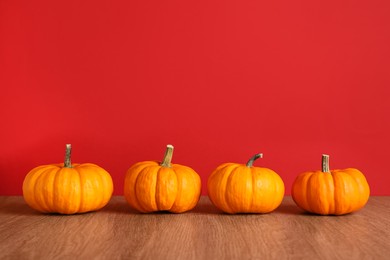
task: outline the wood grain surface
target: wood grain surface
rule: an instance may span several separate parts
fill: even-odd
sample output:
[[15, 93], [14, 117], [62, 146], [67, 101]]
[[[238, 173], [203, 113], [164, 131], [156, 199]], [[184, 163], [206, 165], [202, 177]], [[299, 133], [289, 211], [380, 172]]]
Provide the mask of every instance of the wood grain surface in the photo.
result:
[[390, 259], [390, 197], [371, 197], [365, 208], [358, 212], [342, 216], [319, 216], [307, 214], [297, 208], [290, 197], [285, 197], [281, 206], [272, 213], [261, 215], [250, 214], [228, 215], [221, 212], [212, 205], [207, 197], [202, 197], [197, 207], [190, 212], [179, 214], [162, 213], [152, 214], [141, 214], [129, 208], [123, 197], [113, 197], [108, 205], [101, 211], [76, 215], [41, 214], [29, 208], [21, 197], [0, 197], [0, 259], [187, 259]]

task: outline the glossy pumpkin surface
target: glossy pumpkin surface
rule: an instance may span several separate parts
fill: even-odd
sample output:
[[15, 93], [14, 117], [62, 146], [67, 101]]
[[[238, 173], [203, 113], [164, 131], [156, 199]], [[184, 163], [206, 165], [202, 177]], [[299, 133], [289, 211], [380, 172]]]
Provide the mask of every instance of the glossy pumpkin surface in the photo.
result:
[[270, 169], [262, 167], [254, 167], [252, 163], [263, 155], [259, 154], [251, 158], [247, 164], [227, 163], [221, 165], [215, 169], [208, 179], [207, 185], [209, 198], [216, 207], [227, 213], [267, 213], [276, 209], [281, 203], [284, 195], [285, 189], [283, 181], [277, 173]]
[[40, 166], [31, 170], [26, 176], [23, 183], [23, 196], [27, 204], [31, 207], [41, 212], [48, 213], [53, 213], [68, 214], [81, 213], [98, 210], [105, 206], [109, 201], [113, 192], [113, 183], [110, 174], [102, 168], [92, 163], [78, 164], [70, 164], [70, 145], [67, 145], [67, 156], [65, 164], [53, 164]]
[[305, 172], [297, 176], [292, 187], [292, 197], [296, 204], [301, 208], [309, 212], [322, 215], [341, 215], [353, 212], [358, 210], [365, 206], [369, 198], [370, 190], [368, 183], [362, 172], [354, 168], [349, 168], [341, 170], [329, 170], [329, 155], [323, 155], [322, 167], [322, 171], [313, 171]]
[[173, 146], [168, 145], [164, 159], [162, 163], [155, 161], [147, 161], [139, 162], [130, 167], [125, 176], [124, 191], [124, 195], [129, 205], [139, 211], [144, 213], [160, 211], [168, 211], [174, 213], [180, 213], [188, 211], [195, 207], [199, 200], [201, 192], [201, 180], [198, 174], [191, 168], [183, 165], [171, 163], [173, 150]]

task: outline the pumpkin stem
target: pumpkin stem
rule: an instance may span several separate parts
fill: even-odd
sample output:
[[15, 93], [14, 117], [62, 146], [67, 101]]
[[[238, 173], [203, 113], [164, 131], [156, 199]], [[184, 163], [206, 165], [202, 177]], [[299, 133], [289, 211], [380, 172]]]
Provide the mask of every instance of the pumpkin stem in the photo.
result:
[[166, 149], [164, 157], [162, 163], [160, 165], [164, 167], [171, 167], [171, 162], [173, 154], [173, 151], [174, 147], [172, 145], [168, 144]]
[[71, 144], [66, 144], [65, 158], [64, 163], [64, 167], [69, 168], [73, 167], [72, 166], [71, 161]]
[[322, 157], [322, 172], [326, 173], [330, 173], [329, 160], [329, 155], [323, 154]]
[[246, 166], [248, 167], [252, 167], [255, 160], [260, 159], [258, 158], [263, 158], [263, 154], [261, 153], [257, 154], [256, 154], [252, 157], [250, 159], [247, 163]]

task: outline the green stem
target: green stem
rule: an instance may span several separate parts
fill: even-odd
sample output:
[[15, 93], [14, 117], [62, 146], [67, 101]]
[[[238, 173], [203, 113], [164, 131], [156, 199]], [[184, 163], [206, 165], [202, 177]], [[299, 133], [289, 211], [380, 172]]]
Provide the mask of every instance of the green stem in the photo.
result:
[[66, 144], [65, 158], [64, 161], [64, 167], [68, 168], [72, 168], [71, 159], [71, 144]]
[[247, 163], [246, 166], [248, 167], [252, 167], [255, 160], [256, 160], [263, 157], [263, 154], [261, 153], [257, 154], [256, 154], [252, 157], [250, 159]]
[[323, 154], [322, 157], [322, 172], [326, 173], [330, 173], [329, 160], [329, 155]]
[[163, 160], [161, 164], [160, 165], [164, 167], [171, 167], [171, 162], [173, 154], [173, 149], [175, 148], [171, 145], [167, 145], [167, 146]]

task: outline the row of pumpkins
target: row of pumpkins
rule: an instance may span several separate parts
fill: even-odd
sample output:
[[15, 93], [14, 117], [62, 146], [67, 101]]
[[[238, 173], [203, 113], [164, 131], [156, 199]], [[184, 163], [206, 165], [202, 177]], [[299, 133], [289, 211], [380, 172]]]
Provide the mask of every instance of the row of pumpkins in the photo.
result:
[[[25, 178], [23, 184], [23, 195], [26, 202], [30, 207], [42, 212], [68, 214], [80, 213], [98, 210], [105, 206], [109, 201], [113, 192], [113, 183], [110, 174], [102, 168], [92, 163], [76, 164], [71, 164], [71, 145], [67, 143], [64, 164], [43, 165], [32, 169]], [[124, 196], [131, 207], [141, 212], [169, 211], [175, 213], [185, 212], [194, 208], [199, 200], [201, 192], [201, 180], [198, 174], [189, 167], [171, 163], [173, 151], [173, 145], [168, 145], [162, 162], [150, 161], [139, 162], [133, 165], [126, 173], [124, 185]], [[281, 204], [285, 190], [283, 181], [279, 175], [271, 169], [252, 166], [255, 160], [262, 157], [262, 154], [256, 154], [246, 164], [228, 163], [223, 164], [216, 168], [209, 177], [207, 183], [208, 195], [214, 205], [221, 210], [227, 213], [265, 213], [272, 212]], [[368, 201], [370, 190], [365, 177], [359, 170], [351, 168], [340, 170], [329, 170], [329, 156], [322, 155], [322, 171], [307, 172], [300, 174], [293, 183], [292, 190], [292, 198], [299, 207], [309, 212], [324, 215], [342, 215], [361, 209]]]

